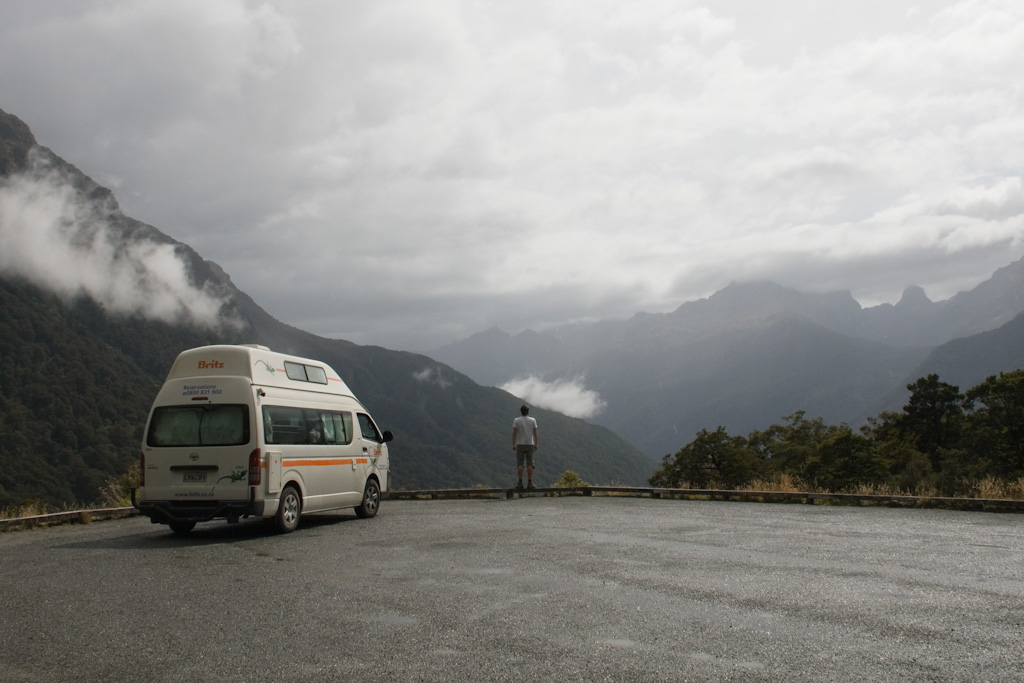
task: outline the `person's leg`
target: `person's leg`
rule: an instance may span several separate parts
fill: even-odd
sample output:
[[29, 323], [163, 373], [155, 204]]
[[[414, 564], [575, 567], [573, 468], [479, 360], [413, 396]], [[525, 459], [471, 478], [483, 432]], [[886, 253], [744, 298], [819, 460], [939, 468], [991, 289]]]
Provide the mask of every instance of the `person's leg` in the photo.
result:
[[533, 487], [534, 458], [534, 449], [529, 446], [526, 455], [526, 460], [528, 479], [528, 487]]

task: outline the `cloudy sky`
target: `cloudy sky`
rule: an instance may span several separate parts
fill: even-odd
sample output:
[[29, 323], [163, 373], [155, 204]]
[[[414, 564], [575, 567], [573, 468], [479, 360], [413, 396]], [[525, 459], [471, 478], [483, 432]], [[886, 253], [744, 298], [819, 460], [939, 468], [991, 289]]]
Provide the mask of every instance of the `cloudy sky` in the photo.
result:
[[850, 290], [864, 306], [897, 301], [906, 285], [920, 284], [934, 301], [973, 287], [1024, 253], [1024, 4], [1017, 0], [741, 0], [596, 2], [451, 0], [398, 2], [187, 0], [0, 1], [0, 108], [26, 121], [39, 141], [115, 192], [125, 212], [198, 249], [275, 317], [314, 333], [398, 349], [425, 351], [496, 325], [507, 331], [671, 309], [737, 281], [767, 279], [806, 291]]

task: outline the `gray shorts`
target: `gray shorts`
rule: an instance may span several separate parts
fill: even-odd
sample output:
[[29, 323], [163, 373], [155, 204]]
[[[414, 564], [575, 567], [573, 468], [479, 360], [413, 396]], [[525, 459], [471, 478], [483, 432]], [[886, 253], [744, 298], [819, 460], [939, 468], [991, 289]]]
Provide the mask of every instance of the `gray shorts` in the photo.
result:
[[516, 446], [516, 451], [517, 467], [523, 467], [525, 462], [526, 466], [530, 467], [534, 467], [534, 451], [535, 449], [533, 445], [523, 445], [521, 444]]

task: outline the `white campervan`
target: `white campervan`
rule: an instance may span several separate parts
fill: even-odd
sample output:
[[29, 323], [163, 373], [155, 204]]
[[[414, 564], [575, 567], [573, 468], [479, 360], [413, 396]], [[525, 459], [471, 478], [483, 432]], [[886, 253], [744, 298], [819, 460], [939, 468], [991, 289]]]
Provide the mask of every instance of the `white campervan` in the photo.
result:
[[134, 505], [155, 523], [167, 523], [176, 533], [187, 533], [199, 522], [221, 517], [232, 523], [249, 515], [274, 520], [281, 531], [294, 531], [302, 513], [351, 508], [361, 517], [374, 517], [389, 483], [388, 431], [380, 432], [369, 414], [336, 372], [324, 363], [277, 353], [258, 345], [218, 345], [185, 350], [177, 358], [151, 410], [143, 439], [140, 488]]

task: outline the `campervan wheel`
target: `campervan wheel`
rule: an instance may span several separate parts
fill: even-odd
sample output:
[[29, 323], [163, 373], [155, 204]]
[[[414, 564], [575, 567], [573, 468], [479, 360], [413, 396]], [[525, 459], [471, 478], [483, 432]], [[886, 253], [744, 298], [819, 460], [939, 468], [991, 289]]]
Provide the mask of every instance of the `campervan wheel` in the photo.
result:
[[297, 489], [293, 486], [289, 485], [282, 492], [276, 519], [277, 527], [280, 532], [285, 533], [293, 531], [298, 527], [301, 513], [301, 497]]
[[361, 505], [355, 508], [356, 515], [361, 518], [370, 518], [375, 516], [379, 508], [380, 502], [380, 489], [376, 479], [370, 478], [366, 483]]

